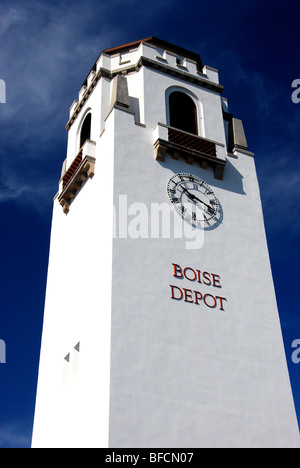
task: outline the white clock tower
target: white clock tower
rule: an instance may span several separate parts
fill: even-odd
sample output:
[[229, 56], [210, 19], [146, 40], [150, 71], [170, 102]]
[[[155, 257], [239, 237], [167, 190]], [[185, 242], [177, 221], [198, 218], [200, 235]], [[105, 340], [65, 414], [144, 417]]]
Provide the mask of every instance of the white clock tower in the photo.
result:
[[229, 113], [227, 99], [223, 98], [217, 70], [202, 64], [199, 55], [154, 37], [103, 51], [90, 72], [70, 110], [67, 154], [54, 204], [47, 289], [33, 439], [33, 447], [187, 447], [299, 447], [299, 433], [287, 367], [273, 284], [253, 153], [248, 151], [242, 123]]

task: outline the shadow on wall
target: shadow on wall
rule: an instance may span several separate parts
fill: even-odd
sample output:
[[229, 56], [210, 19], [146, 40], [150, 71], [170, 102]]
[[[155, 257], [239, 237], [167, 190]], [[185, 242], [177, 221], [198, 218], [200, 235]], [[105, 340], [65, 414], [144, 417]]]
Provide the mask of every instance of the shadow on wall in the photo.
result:
[[243, 176], [230, 161], [228, 158], [227, 160], [224, 172], [224, 179], [221, 181], [214, 178], [212, 174], [210, 174], [211, 178], [211, 184], [215, 186], [219, 187], [227, 191], [235, 193], [242, 195], [246, 195], [244, 190], [243, 181], [244, 177]]
[[[246, 195], [243, 185], [243, 176], [227, 158], [227, 160], [224, 172], [224, 176], [223, 180], [219, 180], [214, 177], [214, 173], [212, 168], [200, 169], [202, 173], [201, 176], [208, 184], [225, 190], [229, 192], [236, 193], [242, 195]], [[184, 160], [175, 160], [170, 156], [165, 162], [157, 161], [162, 167], [167, 167], [176, 173], [191, 173], [195, 172], [195, 167], [197, 172], [199, 172], [199, 165], [190, 165], [188, 166]]]

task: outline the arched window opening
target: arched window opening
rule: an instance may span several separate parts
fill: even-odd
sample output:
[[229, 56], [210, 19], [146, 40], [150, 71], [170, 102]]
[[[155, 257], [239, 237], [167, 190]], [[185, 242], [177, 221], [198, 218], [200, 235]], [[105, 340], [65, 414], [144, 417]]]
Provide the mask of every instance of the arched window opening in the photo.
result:
[[85, 141], [90, 139], [91, 133], [91, 113], [89, 113], [86, 117], [84, 121], [81, 129], [80, 138], [80, 148], [84, 145]]
[[193, 100], [186, 94], [182, 92], [176, 91], [171, 93], [169, 97], [170, 126], [193, 134], [198, 135], [197, 115], [197, 111], [196, 106]]

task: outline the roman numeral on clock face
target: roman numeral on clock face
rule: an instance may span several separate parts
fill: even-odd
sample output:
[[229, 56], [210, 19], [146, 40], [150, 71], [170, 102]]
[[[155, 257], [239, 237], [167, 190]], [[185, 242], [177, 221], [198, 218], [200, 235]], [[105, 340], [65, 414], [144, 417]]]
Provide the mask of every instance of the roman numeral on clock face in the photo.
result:
[[207, 223], [212, 219], [216, 217], [219, 210], [219, 203], [212, 189], [200, 178], [191, 174], [180, 173], [174, 175], [169, 181], [167, 188], [169, 198], [179, 215], [184, 219], [191, 222], [195, 225], [202, 222]]

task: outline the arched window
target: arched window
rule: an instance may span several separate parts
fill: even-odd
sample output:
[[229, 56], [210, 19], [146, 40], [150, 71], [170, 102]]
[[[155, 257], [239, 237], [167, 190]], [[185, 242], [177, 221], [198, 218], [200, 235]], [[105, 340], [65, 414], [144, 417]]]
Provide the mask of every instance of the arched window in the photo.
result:
[[89, 113], [86, 117], [82, 125], [80, 136], [80, 148], [84, 145], [85, 141], [90, 139], [91, 129], [91, 113]]
[[175, 91], [170, 94], [169, 99], [170, 126], [193, 134], [198, 135], [197, 112], [196, 106], [192, 98], [186, 94], [179, 91]]

